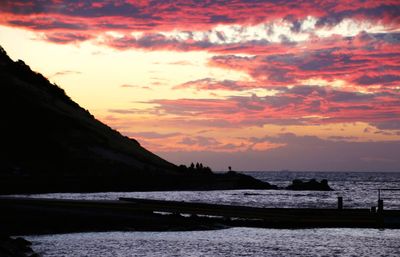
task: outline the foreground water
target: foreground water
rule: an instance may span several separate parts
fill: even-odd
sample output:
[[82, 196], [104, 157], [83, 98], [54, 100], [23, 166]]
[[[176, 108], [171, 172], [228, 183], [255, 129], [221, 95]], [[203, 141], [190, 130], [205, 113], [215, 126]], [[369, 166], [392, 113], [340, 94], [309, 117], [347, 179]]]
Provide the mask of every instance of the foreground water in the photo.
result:
[[354, 229], [304, 229], [298, 230], [276, 229], [232, 228], [227, 230], [184, 232], [120, 232], [64, 234], [40, 236], [30, 236], [26, 238], [34, 242], [33, 249], [43, 256], [55, 257], [72, 256], [76, 257], [91, 256], [113, 257], [120, 256], [245, 256], [364, 256], [384, 257], [400, 256], [400, 234], [398, 230]]
[[[33, 248], [43, 256], [183, 256], [400, 256], [400, 230], [356, 229], [298, 229], [294, 230], [278, 229], [232, 228], [218, 231], [167, 232], [120, 232], [82, 233], [51, 235], [31, 236], [26, 238], [34, 242]], [[60, 198], [69, 199], [118, 199], [118, 197], [132, 197], [226, 204], [242, 205], [264, 207], [305, 207], [336, 208], [337, 196], [343, 196], [345, 208], [369, 208], [376, 205], [378, 188], [400, 188], [400, 173], [315, 172], [254, 172], [249, 174], [260, 179], [282, 187], [287, 185], [294, 179], [328, 179], [330, 185], [336, 191], [326, 192], [274, 190], [236, 190], [214, 191], [129, 192], [115, 192], [75, 194], [58, 193], [52, 194], [28, 195], [32, 197]], [[400, 209], [400, 191], [384, 191], [381, 196], [384, 200], [386, 209]]]

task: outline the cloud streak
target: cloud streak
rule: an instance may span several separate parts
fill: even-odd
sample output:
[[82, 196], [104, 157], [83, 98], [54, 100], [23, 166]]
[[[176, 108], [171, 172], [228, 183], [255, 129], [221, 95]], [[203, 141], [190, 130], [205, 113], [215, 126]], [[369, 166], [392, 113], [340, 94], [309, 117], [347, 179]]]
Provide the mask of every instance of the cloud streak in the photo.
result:
[[77, 71], [70, 70], [66, 70], [64, 71], [60, 71], [55, 73], [50, 76], [51, 77], [61, 76], [70, 75], [77, 75], [82, 74], [81, 72]]
[[283, 124], [287, 125], [292, 124], [315, 124], [349, 122], [359, 122], [382, 123], [400, 119], [399, 93], [363, 93], [339, 90], [335, 88], [303, 85], [290, 88], [281, 86], [275, 95], [258, 96], [254, 94], [250, 96], [232, 96], [225, 99], [198, 99], [154, 100], [148, 103], [157, 105], [150, 112], [156, 111], [163, 114], [172, 115], [183, 117], [189, 117], [194, 120], [224, 120], [226, 126], [237, 126], [273, 124]]

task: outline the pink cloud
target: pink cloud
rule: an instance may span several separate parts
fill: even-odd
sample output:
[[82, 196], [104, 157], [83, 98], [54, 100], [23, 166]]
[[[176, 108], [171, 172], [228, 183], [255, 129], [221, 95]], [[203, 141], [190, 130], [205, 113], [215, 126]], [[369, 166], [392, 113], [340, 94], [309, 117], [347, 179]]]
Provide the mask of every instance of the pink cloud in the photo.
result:
[[387, 86], [397, 86], [400, 80], [400, 51], [397, 49], [400, 41], [400, 34], [377, 34], [373, 35], [365, 33], [354, 38], [337, 40], [335, 45], [328, 47], [330, 39], [328, 39], [328, 45], [323, 41], [319, 41], [312, 45], [310, 49], [294, 48], [299, 52], [294, 52], [275, 54], [266, 54], [249, 57], [245, 57], [234, 55], [222, 55], [214, 56], [210, 61], [210, 65], [232, 70], [239, 70], [247, 73], [257, 80], [261, 82], [266, 86], [275, 86], [300, 83], [304, 80], [313, 79], [323, 79], [329, 81], [340, 79], [349, 82], [349, 84], [356, 84], [362, 86], [376, 85]]
[[73, 31], [84, 31], [94, 35], [107, 30], [112, 30], [123, 32], [139, 31], [156, 33], [160, 31], [168, 31], [177, 30], [188, 31], [199, 30], [206, 31], [213, 28], [217, 24], [240, 24], [245, 26], [268, 22], [278, 19], [282, 19], [293, 23], [293, 31], [299, 30], [299, 21], [311, 16], [316, 17], [318, 21], [317, 26], [332, 26], [339, 23], [344, 19], [349, 18], [361, 21], [366, 20], [391, 26], [398, 26], [399, 22], [398, 10], [399, 4], [396, 0], [375, 1], [371, 0], [337, 1], [252, 1], [238, 0], [226, 2], [222, 1], [189, 1], [183, 0], [170, 2], [162, 1], [131, 1], [127, 0], [109, 1], [29, 1], [16, 0], [2, 2], [0, 24], [30, 29], [36, 31], [61, 30], [65, 33]]
[[176, 115], [183, 118], [188, 117], [194, 121], [210, 121], [209, 127], [213, 125], [212, 121], [224, 120], [226, 126], [239, 126], [273, 124], [309, 124], [347, 122], [353, 122], [360, 121], [373, 123], [374, 122], [379, 123], [395, 119], [400, 120], [393, 117], [400, 117], [400, 93], [361, 93], [349, 91], [343, 91], [327, 87], [311, 86], [298, 86], [290, 88], [281, 87], [279, 93], [273, 96], [259, 96], [253, 95], [248, 97], [240, 96], [233, 96], [226, 99], [197, 99], [155, 100], [150, 102], [158, 106], [149, 111], [155, 111], [169, 115]]
[[71, 43], [75, 43], [85, 41], [91, 38], [92, 38], [92, 36], [87, 34], [77, 33], [73, 33], [69, 32], [65, 33], [59, 32], [56, 32], [52, 33], [46, 33], [45, 36], [45, 40], [55, 43], [64, 44]]
[[177, 90], [182, 89], [189, 88], [193, 88], [199, 91], [206, 90], [220, 90], [239, 91], [256, 88], [259, 87], [259, 84], [251, 82], [244, 82], [231, 80], [227, 80], [219, 81], [215, 79], [211, 78], [205, 78], [203, 79], [196, 80], [192, 81], [189, 81], [179, 85], [175, 86], [173, 89]]

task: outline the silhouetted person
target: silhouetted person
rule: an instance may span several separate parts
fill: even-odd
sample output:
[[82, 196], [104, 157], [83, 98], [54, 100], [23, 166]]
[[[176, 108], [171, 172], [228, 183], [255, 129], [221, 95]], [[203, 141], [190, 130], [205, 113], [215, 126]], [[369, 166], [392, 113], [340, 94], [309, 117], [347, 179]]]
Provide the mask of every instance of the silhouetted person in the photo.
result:
[[232, 169], [230, 165], [228, 168], [231, 173]]

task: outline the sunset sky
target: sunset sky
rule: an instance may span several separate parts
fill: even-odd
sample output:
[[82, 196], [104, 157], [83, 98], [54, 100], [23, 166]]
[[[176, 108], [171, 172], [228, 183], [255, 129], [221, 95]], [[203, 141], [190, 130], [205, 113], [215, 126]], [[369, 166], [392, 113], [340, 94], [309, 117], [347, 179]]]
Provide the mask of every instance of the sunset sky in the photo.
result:
[[123, 134], [136, 139], [146, 148], [177, 164], [195, 162], [202, 162], [215, 170], [226, 170], [229, 165], [236, 170], [277, 170], [400, 171], [400, 0], [304, 1], [270, 0], [197, 1], [193, 0], [157, 1], [144, 0], [74, 1], [48, 0], [44, 1], [0, 0], [0, 44], [14, 60], [20, 59], [64, 89], [70, 97], [97, 118]]

